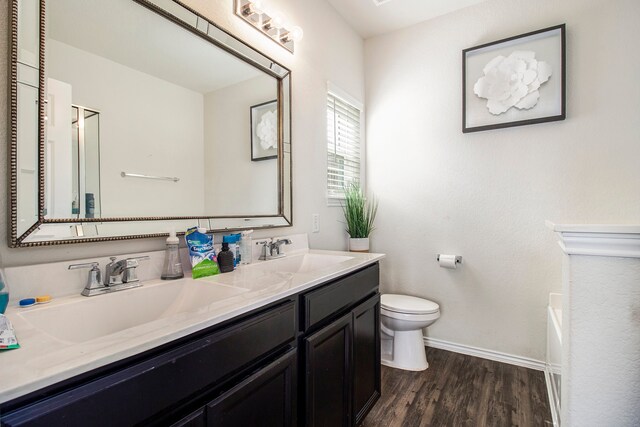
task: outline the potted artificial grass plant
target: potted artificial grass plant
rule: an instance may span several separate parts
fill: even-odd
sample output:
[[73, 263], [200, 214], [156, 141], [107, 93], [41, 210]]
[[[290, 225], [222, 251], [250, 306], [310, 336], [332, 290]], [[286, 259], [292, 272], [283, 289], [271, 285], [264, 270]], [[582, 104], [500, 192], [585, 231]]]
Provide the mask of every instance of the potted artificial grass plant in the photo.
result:
[[368, 202], [359, 184], [353, 183], [344, 189], [345, 199], [343, 209], [347, 227], [346, 230], [350, 236], [349, 243], [349, 250], [353, 252], [369, 252], [369, 237], [374, 228], [373, 224], [376, 216], [378, 206], [378, 202], [372, 198], [371, 202]]

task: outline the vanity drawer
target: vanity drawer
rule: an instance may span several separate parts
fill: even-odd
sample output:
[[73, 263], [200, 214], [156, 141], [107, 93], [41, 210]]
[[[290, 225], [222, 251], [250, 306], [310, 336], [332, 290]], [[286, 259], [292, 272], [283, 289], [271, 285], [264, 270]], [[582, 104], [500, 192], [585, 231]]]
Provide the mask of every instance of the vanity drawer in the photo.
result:
[[306, 331], [328, 318], [345, 310], [377, 291], [379, 284], [379, 265], [376, 263], [352, 274], [346, 277], [337, 280], [310, 292], [306, 293], [301, 296], [301, 305], [302, 309], [301, 326], [302, 330]]
[[290, 300], [265, 312], [156, 356], [114, 373], [61, 393], [48, 399], [20, 409], [2, 417], [2, 426], [100, 426], [131, 425], [143, 422], [175, 404], [190, 398], [205, 391], [210, 391], [266, 354], [293, 341], [295, 337], [295, 302]]

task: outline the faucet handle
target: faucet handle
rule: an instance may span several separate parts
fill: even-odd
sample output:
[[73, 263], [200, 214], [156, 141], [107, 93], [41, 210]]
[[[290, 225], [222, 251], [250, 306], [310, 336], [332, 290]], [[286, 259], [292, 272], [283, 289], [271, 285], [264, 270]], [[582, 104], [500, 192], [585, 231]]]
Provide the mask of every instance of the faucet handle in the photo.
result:
[[91, 268], [91, 270], [99, 269], [99, 263], [97, 262], [91, 262], [87, 263], [71, 264], [68, 267], [69, 270], [85, 268]]
[[125, 267], [122, 280], [125, 283], [130, 283], [139, 281], [135, 270], [139, 265], [139, 261], [148, 260], [151, 258], [148, 256], [142, 256], [138, 257], [133, 257], [125, 259]]
[[96, 290], [104, 288], [102, 283], [101, 272], [98, 262], [91, 262], [89, 263], [72, 264], [68, 266], [69, 270], [85, 268], [90, 268], [89, 274], [87, 280], [86, 286], [82, 292], [82, 295], [86, 296], [90, 296], [95, 294]]
[[278, 239], [274, 242], [271, 245], [271, 253], [272, 257], [278, 257], [283, 256], [285, 255], [280, 252], [280, 247], [283, 245], [289, 245], [292, 243], [290, 239], [284, 238], [282, 239]]
[[265, 239], [267, 240], [256, 241], [255, 244], [258, 245], [262, 245], [261, 252], [261, 256], [260, 254], [259, 260], [266, 260], [268, 255], [267, 254], [268, 250], [270, 253], [271, 249], [272, 239]]

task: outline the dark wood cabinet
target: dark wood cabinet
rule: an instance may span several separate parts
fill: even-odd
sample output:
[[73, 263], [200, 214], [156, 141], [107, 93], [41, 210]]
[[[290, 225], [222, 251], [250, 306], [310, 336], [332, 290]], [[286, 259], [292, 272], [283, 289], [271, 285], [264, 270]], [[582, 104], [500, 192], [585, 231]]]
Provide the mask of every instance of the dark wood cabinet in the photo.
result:
[[249, 426], [280, 427], [291, 427], [296, 425], [297, 390], [296, 383], [296, 351], [292, 350], [252, 375], [212, 402], [207, 405], [206, 418], [207, 425], [225, 427]]
[[380, 378], [379, 293], [354, 307], [351, 311], [304, 339], [305, 375], [305, 420], [307, 426], [347, 426], [359, 425], [380, 396], [381, 385]]
[[[78, 386], [64, 389], [50, 397], [25, 406], [2, 416], [2, 426], [48, 426], [126, 426], [138, 424], [153, 425], [171, 425], [183, 411], [194, 408], [190, 401], [196, 401], [227, 387], [236, 377], [269, 359], [274, 352], [284, 348], [295, 346], [296, 328], [296, 305], [294, 300], [287, 300], [273, 307], [180, 345], [127, 366], [107, 375], [101, 375]], [[197, 412], [192, 420], [186, 415], [185, 425], [198, 425]]]
[[205, 408], [199, 408], [199, 409], [188, 415], [177, 422], [171, 425], [171, 427], [206, 427]]
[[301, 295], [301, 330], [308, 333], [326, 324], [331, 319], [342, 313], [345, 313], [364, 299], [371, 295], [377, 293], [379, 285], [379, 270], [378, 263], [365, 268], [316, 288]]
[[380, 299], [378, 295], [357, 306], [352, 312], [353, 332], [353, 404], [352, 413], [356, 425], [360, 424], [381, 395], [380, 345]]
[[305, 358], [305, 384], [306, 394], [305, 398], [306, 426], [349, 426], [351, 422], [351, 376], [352, 356], [351, 352], [353, 338], [351, 313], [349, 313], [309, 337], [304, 338]]
[[304, 293], [300, 297], [300, 319], [301, 337], [299, 346], [304, 363], [305, 372], [301, 379], [304, 384], [305, 396], [301, 409], [306, 426], [350, 426], [359, 425], [381, 395], [380, 366], [379, 277], [379, 267], [377, 263]]
[[380, 395], [379, 286], [379, 267], [376, 263], [225, 322], [132, 357], [81, 375], [0, 405], [0, 426], [125, 426], [136, 425], [190, 427], [215, 426], [353, 426], [361, 422]]

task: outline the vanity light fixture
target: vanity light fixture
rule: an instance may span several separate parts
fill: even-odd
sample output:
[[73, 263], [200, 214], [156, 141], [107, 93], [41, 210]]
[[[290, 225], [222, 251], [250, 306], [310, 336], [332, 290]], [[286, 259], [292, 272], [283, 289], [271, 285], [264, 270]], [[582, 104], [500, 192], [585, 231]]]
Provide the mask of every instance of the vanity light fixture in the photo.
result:
[[266, 8], [262, 0], [235, 0], [235, 14], [241, 18], [278, 44], [293, 53], [294, 51], [294, 44], [302, 39], [303, 35], [303, 30], [297, 26], [290, 26], [286, 23], [282, 14], [278, 12], [273, 12]]

